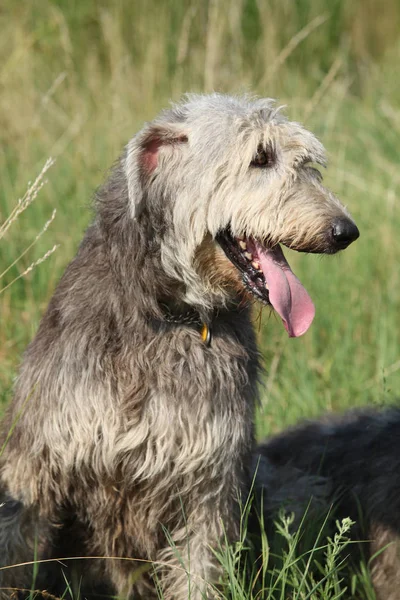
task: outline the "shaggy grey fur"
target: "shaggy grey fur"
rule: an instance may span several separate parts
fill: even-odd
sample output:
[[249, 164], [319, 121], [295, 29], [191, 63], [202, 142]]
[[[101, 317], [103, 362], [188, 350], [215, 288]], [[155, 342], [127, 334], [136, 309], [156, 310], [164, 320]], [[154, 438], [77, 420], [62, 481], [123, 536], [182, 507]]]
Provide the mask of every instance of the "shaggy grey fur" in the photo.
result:
[[[96, 215], [76, 255], [58, 285], [35, 338], [26, 351], [15, 388], [15, 396], [3, 426], [4, 436], [13, 429], [1, 459], [1, 480], [6, 494], [20, 503], [0, 525], [2, 565], [30, 559], [72, 556], [97, 556], [106, 558], [77, 565], [79, 586], [82, 575], [89, 589], [102, 577], [120, 597], [130, 597], [134, 590], [148, 599], [153, 583], [150, 577], [137, 578], [144, 564], [127, 558], [152, 561], [158, 567], [157, 580], [166, 600], [196, 599], [211, 594], [208, 585], [218, 582], [219, 572], [211, 551], [221, 543], [223, 530], [230, 541], [235, 539], [237, 528], [235, 505], [253, 445], [253, 419], [259, 364], [248, 298], [239, 272], [216, 242], [218, 233], [228, 228], [235, 238], [254, 238], [275, 247], [280, 242], [299, 250], [333, 253], [351, 242], [356, 230], [342, 204], [321, 183], [321, 175], [309, 162], [324, 164], [324, 148], [310, 132], [283, 117], [272, 101], [214, 95], [189, 97], [151, 122], [131, 140], [95, 200]], [[3, 570], [2, 586], [31, 587], [32, 568]], [[336, 222], [352, 227], [352, 238], [341, 244], [332, 234]], [[58, 593], [43, 567], [37, 585]], [[212, 344], [204, 343], [200, 334], [201, 322], [212, 326]], [[263, 159], [260, 147], [268, 163], [260, 166], [253, 161]], [[36, 548], [33, 541], [37, 531], [41, 534]]]
[[[379, 600], [400, 600], [400, 408], [391, 408], [379, 411], [373, 409], [348, 413], [342, 417], [327, 416], [321, 421], [306, 423], [283, 433], [259, 446], [253, 457], [253, 468], [256, 472], [255, 486], [258, 508], [262, 499], [265, 520], [272, 535], [273, 521], [282, 507], [295, 514], [295, 523], [299, 523], [306, 516], [302, 527], [313, 544], [323, 524], [332, 535], [335, 519], [349, 517], [356, 522], [350, 533], [352, 540], [362, 540], [358, 546], [347, 547], [345, 552], [352, 552], [354, 562], [359, 560], [361, 554], [366, 559], [376, 556], [369, 564], [375, 592]], [[257, 534], [259, 525], [256, 517], [251, 521], [253, 534]]]

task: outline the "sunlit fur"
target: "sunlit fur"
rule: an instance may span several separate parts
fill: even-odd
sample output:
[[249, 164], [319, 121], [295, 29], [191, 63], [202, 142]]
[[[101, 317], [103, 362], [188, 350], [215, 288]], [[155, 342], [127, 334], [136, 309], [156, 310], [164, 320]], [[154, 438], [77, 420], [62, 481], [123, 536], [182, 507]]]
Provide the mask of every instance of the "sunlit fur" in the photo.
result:
[[[254, 333], [238, 274], [214, 240], [216, 232], [230, 225], [234, 236], [245, 233], [272, 244], [281, 241], [298, 248], [330, 252], [328, 237], [335, 217], [348, 215], [336, 198], [321, 185], [319, 174], [305, 163], [325, 163], [322, 145], [301, 125], [287, 121], [272, 101], [214, 95], [191, 96], [143, 128], [131, 141], [95, 198], [96, 216], [54, 294], [34, 340], [27, 349], [15, 387], [15, 396], [3, 425], [4, 437], [13, 429], [0, 460], [4, 493], [20, 503], [12, 514], [12, 526], [0, 521], [0, 541], [12, 530], [30, 529], [24, 549], [15, 551], [12, 540], [2, 545], [2, 564], [33, 558], [72, 556], [131, 557], [163, 563], [156, 576], [166, 600], [186, 600], [190, 583], [192, 600], [197, 600], [208, 584], [219, 581], [213, 551], [223, 539], [234, 540], [238, 529], [235, 503], [243, 481], [243, 469], [253, 446], [253, 416], [259, 365]], [[114, 592], [125, 598], [135, 592], [150, 598], [150, 577], [139, 582], [133, 572], [143, 563], [107, 559], [84, 563], [82, 589], [90, 589], [101, 581], [109, 582]], [[167, 322], [164, 309], [179, 315], [190, 309], [212, 325], [212, 345], [203, 342], [197, 325]], [[266, 171], [249, 166], [260, 142], [273, 146], [277, 163]], [[47, 580], [44, 566], [38, 581], [50, 591], [62, 594], [59, 587]], [[3, 571], [2, 587], [16, 583], [16, 570]], [[21, 573], [20, 587], [31, 587], [31, 569]], [[32, 541], [40, 518], [41, 541], [37, 549]]]

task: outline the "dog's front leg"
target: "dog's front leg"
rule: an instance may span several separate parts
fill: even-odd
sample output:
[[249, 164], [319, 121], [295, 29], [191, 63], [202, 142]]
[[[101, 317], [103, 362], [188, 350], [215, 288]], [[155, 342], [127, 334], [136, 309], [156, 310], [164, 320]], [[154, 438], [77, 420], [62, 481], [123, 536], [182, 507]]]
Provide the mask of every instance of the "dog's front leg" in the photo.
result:
[[[166, 600], [202, 600], [216, 598], [218, 594], [216, 587], [222, 582], [223, 570], [216, 556], [227, 539], [233, 540], [236, 533], [235, 523], [233, 519], [233, 510], [229, 518], [221, 518], [221, 513], [213, 506], [201, 507], [185, 521], [180, 528], [167, 535], [169, 545], [157, 555], [155, 579], [162, 592], [162, 597]], [[232, 518], [232, 524], [228, 520]]]

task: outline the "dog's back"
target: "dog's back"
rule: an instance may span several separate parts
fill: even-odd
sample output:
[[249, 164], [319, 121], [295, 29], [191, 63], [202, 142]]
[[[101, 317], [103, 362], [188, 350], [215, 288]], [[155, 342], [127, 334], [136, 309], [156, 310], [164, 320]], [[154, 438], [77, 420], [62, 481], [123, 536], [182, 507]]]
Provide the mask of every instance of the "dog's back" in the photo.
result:
[[[295, 513], [295, 524], [299, 525], [304, 517], [303, 528], [313, 544], [323, 524], [331, 534], [336, 519], [350, 517], [355, 523], [349, 536], [360, 541], [360, 546], [352, 547], [354, 556], [361, 552], [367, 559], [377, 554], [370, 564], [372, 579], [379, 600], [399, 600], [400, 593], [400, 408], [352, 411], [341, 417], [328, 416], [319, 421], [309, 422], [288, 430], [258, 446], [253, 458], [253, 473], [255, 472], [256, 505], [264, 508], [265, 521], [271, 534], [280, 508]], [[259, 529], [259, 524], [255, 515], [250, 521], [254, 535]]]

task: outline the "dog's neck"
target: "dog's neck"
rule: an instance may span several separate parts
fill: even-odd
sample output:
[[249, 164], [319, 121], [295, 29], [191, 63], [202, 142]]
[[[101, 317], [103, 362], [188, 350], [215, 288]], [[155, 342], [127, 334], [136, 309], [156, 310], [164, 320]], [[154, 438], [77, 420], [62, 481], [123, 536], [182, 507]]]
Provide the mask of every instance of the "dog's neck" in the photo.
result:
[[224, 309], [214, 309], [211, 311], [202, 311], [195, 307], [184, 304], [176, 304], [165, 301], [158, 304], [160, 311], [160, 321], [177, 327], [181, 326], [193, 328], [198, 331], [200, 337], [208, 347], [211, 343], [214, 325], [218, 319], [224, 320], [224, 314], [232, 311], [236, 312], [245, 310], [245, 306], [242, 301], [236, 302]]
[[199, 334], [206, 345], [210, 345], [212, 334], [212, 326], [214, 321], [218, 314], [217, 309], [206, 315], [202, 315], [196, 308], [192, 307], [183, 308], [173, 307], [166, 303], [162, 303], [160, 306], [162, 313], [162, 320], [167, 323], [174, 325], [180, 325], [193, 327], [199, 331]]
[[175, 310], [167, 304], [162, 304], [160, 305], [163, 315], [163, 319], [167, 322], [172, 324], [201, 325], [204, 321], [201, 316], [199, 312], [194, 308], [189, 308], [185, 310]]

